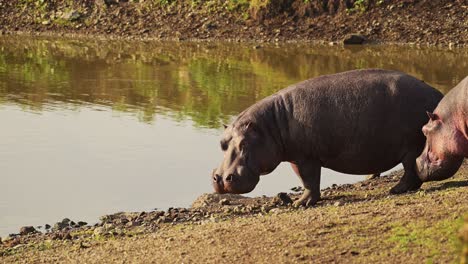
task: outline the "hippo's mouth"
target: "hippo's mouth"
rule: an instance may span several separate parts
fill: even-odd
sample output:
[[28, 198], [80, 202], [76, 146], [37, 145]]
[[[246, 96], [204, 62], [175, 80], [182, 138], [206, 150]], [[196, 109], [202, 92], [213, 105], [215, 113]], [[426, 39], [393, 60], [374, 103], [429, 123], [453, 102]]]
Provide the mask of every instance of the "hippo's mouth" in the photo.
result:
[[442, 160], [431, 150], [431, 146], [429, 145], [428, 144], [428, 149], [426, 155], [426, 159], [428, 166], [428, 167], [432, 167], [432, 168], [436, 169], [441, 167]]

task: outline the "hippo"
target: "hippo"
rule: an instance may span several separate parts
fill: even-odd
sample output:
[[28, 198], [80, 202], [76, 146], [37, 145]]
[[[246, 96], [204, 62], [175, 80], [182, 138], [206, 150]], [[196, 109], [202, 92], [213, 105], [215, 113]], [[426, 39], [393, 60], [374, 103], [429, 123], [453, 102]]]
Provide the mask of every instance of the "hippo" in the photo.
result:
[[416, 161], [416, 171], [422, 182], [442, 180], [452, 177], [458, 170], [463, 162], [464, 158], [468, 157], [468, 77], [465, 77], [459, 84], [446, 94], [446, 95], [440, 102], [433, 113], [428, 112], [429, 122], [423, 126], [422, 130], [427, 139], [424, 150]]
[[301, 180], [304, 187], [304, 193], [293, 205], [298, 206], [314, 206], [320, 198], [320, 176], [322, 167], [349, 174], [376, 174], [390, 169], [400, 163], [404, 166], [404, 174], [397, 185], [391, 189], [391, 193], [396, 194], [418, 189], [422, 183], [415, 171], [415, 160], [424, 148], [425, 138], [420, 128], [429, 120], [425, 112], [434, 110], [444, 95], [424, 82], [402, 72], [379, 69], [363, 69], [316, 77], [288, 87], [257, 102], [242, 112], [230, 125], [226, 126], [220, 143], [224, 158], [221, 165], [211, 173], [214, 190], [219, 193], [246, 193], [252, 191], [259, 181], [260, 176], [270, 173], [282, 162], [290, 162], [293, 169]]

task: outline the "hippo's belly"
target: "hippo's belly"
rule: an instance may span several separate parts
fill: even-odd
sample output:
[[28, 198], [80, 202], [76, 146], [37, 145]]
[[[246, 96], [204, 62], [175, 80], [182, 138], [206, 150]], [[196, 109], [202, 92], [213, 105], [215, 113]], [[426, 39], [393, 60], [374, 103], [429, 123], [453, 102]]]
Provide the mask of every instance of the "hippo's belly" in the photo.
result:
[[335, 148], [333, 152], [327, 151], [321, 152], [319, 156], [322, 166], [342, 173], [351, 174], [367, 174], [384, 172], [392, 168], [401, 163], [404, 156], [410, 148], [414, 148], [414, 146], [406, 145], [402, 137], [390, 137], [385, 139], [381, 137], [373, 138], [369, 137], [369, 138], [357, 140], [356, 142], [351, 142], [349, 145], [345, 144], [338, 148], [335, 146], [329, 146], [328, 150]]
[[338, 159], [328, 160], [322, 161], [322, 166], [333, 170], [341, 173], [361, 175], [377, 173], [383, 172], [389, 170], [399, 164], [401, 160], [397, 158], [389, 159], [390, 158], [382, 159], [377, 159], [370, 157], [355, 157], [357, 158]]

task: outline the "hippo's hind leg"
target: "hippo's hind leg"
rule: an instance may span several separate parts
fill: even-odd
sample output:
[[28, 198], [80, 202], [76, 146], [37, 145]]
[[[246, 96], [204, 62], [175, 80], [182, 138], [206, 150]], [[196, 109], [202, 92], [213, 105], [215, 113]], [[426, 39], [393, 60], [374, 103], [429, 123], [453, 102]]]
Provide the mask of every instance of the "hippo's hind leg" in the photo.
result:
[[416, 157], [419, 155], [411, 153], [412, 154], [407, 154], [403, 160], [404, 174], [397, 185], [394, 186], [390, 191], [391, 194], [399, 194], [419, 189], [422, 184], [422, 182], [417, 175], [415, 169]]
[[381, 173], [373, 173], [375, 174], [368, 175], [366, 178], [366, 180], [370, 180], [375, 179], [380, 177]]
[[296, 208], [301, 205], [312, 206], [316, 204], [320, 198], [320, 180], [321, 166], [319, 161], [313, 160], [309, 161], [290, 163], [293, 169], [300, 178], [303, 184], [304, 188], [304, 192], [301, 198], [293, 203]]

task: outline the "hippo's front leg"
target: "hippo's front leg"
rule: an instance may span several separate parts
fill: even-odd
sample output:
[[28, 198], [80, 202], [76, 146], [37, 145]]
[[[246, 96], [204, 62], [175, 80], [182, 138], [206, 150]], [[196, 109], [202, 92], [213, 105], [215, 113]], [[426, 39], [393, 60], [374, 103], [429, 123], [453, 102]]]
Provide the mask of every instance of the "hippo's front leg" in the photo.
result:
[[320, 197], [320, 179], [321, 167], [320, 162], [314, 160], [310, 161], [296, 162], [290, 164], [295, 172], [300, 178], [303, 184], [305, 190], [302, 196], [299, 200], [295, 201], [293, 205], [296, 207], [303, 205], [308, 206], [313, 206], [319, 201]]

